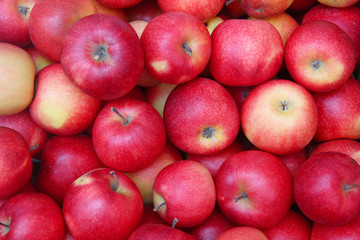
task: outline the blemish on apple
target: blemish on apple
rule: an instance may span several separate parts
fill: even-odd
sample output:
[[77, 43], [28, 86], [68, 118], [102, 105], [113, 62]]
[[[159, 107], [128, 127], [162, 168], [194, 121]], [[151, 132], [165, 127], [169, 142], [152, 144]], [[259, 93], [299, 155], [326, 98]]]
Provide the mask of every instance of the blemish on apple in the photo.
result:
[[153, 61], [151, 64], [151, 65], [154, 69], [156, 72], [160, 73], [164, 73], [168, 71], [169, 69], [168, 61], [167, 60], [164, 60], [160, 61]]

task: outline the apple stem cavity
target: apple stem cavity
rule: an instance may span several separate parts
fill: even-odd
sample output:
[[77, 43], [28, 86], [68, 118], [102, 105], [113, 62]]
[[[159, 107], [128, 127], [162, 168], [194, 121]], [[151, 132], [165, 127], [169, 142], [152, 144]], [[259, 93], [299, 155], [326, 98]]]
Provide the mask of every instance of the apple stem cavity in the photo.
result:
[[192, 51], [187, 42], [186, 42], [182, 45], [183, 48], [186, 52], [186, 54], [189, 54], [187, 55], [192, 56]]
[[202, 135], [203, 137], [209, 139], [207, 138], [211, 138], [214, 134], [216, 130], [212, 127], [207, 127], [203, 130]]
[[123, 125], [125, 125], [125, 126], [129, 124], [129, 121], [123, 116], [117, 111], [119, 110], [117, 110], [113, 107], [111, 107], [111, 111], [113, 111], [115, 113], [121, 118]]
[[176, 224], [180, 221], [175, 217], [172, 223], [172, 226], [170, 227], [175, 228]]
[[99, 46], [96, 50], [93, 57], [94, 59], [95, 60], [100, 62], [104, 60], [104, 59], [107, 55], [107, 50], [106, 46], [99, 45]]
[[116, 171], [110, 171], [109, 173], [114, 177], [115, 181], [115, 185], [111, 185], [111, 189], [114, 191], [116, 191], [118, 188], [118, 183], [117, 176], [115, 172]]
[[285, 100], [284, 100], [280, 102], [279, 106], [280, 110], [284, 112], [284, 111], [289, 110], [289, 105], [287, 101]]
[[159, 208], [160, 208], [165, 205], [166, 205], [166, 202], [165, 201], [159, 204], [159, 205], [154, 208], [153, 209], [154, 212], [157, 212]]
[[248, 198], [248, 195], [244, 192], [242, 192], [240, 196], [234, 198], [234, 201], [235, 203], [244, 198]]
[[39, 147], [39, 144], [38, 143], [36, 144], [28, 150], [31, 151], [29, 152], [33, 151]]
[[31, 8], [24, 6], [20, 6], [22, 5], [18, 6], [18, 10], [21, 15], [27, 16], [29, 13], [29, 9]]
[[316, 70], [319, 70], [321, 68], [322, 64], [322, 62], [318, 60], [316, 60], [311, 63], [313, 68]]
[[352, 190], [350, 189], [355, 188], [360, 187], [360, 184], [355, 184], [351, 185], [345, 184], [344, 186], [344, 190], [347, 191]]

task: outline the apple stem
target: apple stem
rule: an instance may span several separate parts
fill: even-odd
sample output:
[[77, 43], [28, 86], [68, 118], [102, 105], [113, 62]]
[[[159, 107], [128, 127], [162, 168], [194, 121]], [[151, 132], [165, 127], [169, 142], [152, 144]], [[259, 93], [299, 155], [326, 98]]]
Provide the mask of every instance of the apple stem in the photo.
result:
[[225, 3], [226, 7], [227, 6], [233, 2], [235, 0], [227, 0]]
[[99, 46], [99, 47], [96, 52], [93, 58], [94, 58], [94, 60], [98, 61], [102, 61], [105, 56], [106, 56], [107, 52], [106, 48], [103, 46]]
[[248, 195], [244, 192], [242, 192], [240, 196], [234, 198], [234, 201], [235, 203], [241, 199], [246, 198], [248, 198]]
[[289, 109], [288, 104], [286, 101], [287, 100], [284, 100], [280, 102], [279, 107], [281, 110], [282, 111], [288, 110]]
[[153, 209], [154, 212], [157, 212], [159, 208], [160, 208], [165, 205], [166, 205], [166, 202], [165, 201], [159, 204], [159, 205], [154, 208]]
[[344, 186], [344, 190], [347, 191], [353, 188], [360, 187], [360, 184], [349, 185], [345, 184]]
[[189, 56], [192, 56], [192, 51], [187, 42], [185, 42], [184, 44], [183, 42], [182, 48], [183, 46], [183, 50], [184, 48], [186, 52]]
[[172, 228], [175, 228], [176, 224], [180, 221], [175, 217], [172, 223]]
[[121, 119], [122, 121], [125, 126], [129, 124], [129, 121], [123, 116], [118, 112], [118, 110], [113, 107], [111, 107], [111, 111], [112, 111], [118, 115]]
[[37, 142], [34, 146], [29, 149], [30, 152], [33, 151], [39, 147], [39, 145]]
[[0, 225], [5, 227], [10, 228], [10, 225], [2, 223], [1, 221], [0, 224]]
[[114, 191], [116, 191], [118, 188], [118, 183], [117, 176], [115, 172], [116, 171], [110, 171], [109, 173], [114, 177], [115, 181], [115, 186], [112, 185], [111, 189]]

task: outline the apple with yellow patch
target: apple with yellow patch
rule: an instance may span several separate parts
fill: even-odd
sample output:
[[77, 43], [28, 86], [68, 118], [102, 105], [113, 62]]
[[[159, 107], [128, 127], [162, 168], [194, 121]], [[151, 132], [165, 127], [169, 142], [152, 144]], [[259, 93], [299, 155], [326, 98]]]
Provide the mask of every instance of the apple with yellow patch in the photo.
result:
[[74, 85], [70, 81], [65, 74], [60, 63], [54, 63], [42, 69], [37, 75], [37, 92], [35, 97], [31, 104], [29, 109], [32, 119], [42, 128], [51, 133], [59, 135], [75, 135], [80, 133], [87, 129], [94, 121], [101, 106], [101, 100], [93, 97], [85, 93]]

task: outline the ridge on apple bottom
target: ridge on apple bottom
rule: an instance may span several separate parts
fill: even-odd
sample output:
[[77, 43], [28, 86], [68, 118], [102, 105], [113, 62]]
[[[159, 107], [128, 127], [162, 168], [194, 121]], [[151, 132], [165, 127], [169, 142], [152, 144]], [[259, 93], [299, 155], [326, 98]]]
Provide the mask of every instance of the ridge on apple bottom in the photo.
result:
[[360, 4], [358, 0], [238, 0], [130, 0], [47, 0], [2, 0], [0, 12], [0, 239], [124, 239], [135, 240], [158, 239], [228, 239], [300, 239], [305, 240], [360, 239], [360, 64]]

